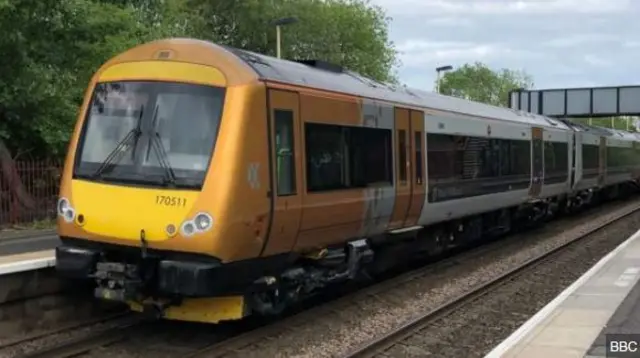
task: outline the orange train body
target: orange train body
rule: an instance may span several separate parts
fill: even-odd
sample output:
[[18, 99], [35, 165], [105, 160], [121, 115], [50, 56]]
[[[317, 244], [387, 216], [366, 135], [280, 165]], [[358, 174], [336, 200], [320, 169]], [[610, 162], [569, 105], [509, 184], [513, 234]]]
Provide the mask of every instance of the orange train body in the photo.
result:
[[[168, 39], [141, 45], [112, 58], [97, 71], [88, 87], [69, 146], [60, 191], [58, 230], [63, 243], [57, 250], [57, 269], [67, 277], [97, 279], [96, 297], [125, 301], [135, 310], [158, 309], [168, 318], [212, 322], [240, 318], [252, 312], [277, 312], [305, 292], [353, 277], [377, 260], [400, 259], [396, 243], [411, 242], [404, 251], [435, 253], [456, 242], [468, 242], [487, 233], [481, 228], [512, 227], [517, 220], [536, 221], [555, 204], [566, 207], [587, 201], [593, 189], [614, 187], [637, 179], [640, 160], [630, 159], [605, 176], [607, 144], [637, 159], [637, 138], [628, 132], [605, 141], [605, 135], [561, 121], [473, 102], [383, 85], [326, 63], [285, 61], [192, 39]], [[485, 143], [504, 153], [493, 158], [500, 168], [488, 175], [491, 159], [481, 162], [473, 147]], [[594, 170], [580, 167], [590, 159], [573, 146], [604, 146]]]

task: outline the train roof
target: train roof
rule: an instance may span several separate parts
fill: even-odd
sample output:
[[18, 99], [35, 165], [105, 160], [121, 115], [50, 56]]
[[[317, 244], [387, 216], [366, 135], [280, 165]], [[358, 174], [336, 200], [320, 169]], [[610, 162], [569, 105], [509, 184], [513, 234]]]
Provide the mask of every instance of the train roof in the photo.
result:
[[632, 141], [640, 141], [640, 133], [629, 132], [621, 130], [589, 125], [575, 122], [573, 122], [567, 119], [568, 120], [562, 120], [563, 122], [573, 128], [574, 130], [584, 132], [588, 132], [598, 136], [610, 137], [623, 140]]
[[318, 61], [289, 61], [231, 47], [222, 46], [240, 58], [255, 70], [262, 79], [350, 94], [373, 99], [389, 101], [419, 107], [423, 107], [487, 118], [521, 123], [545, 127], [569, 130], [569, 126], [559, 120], [527, 112], [489, 105], [473, 101], [385, 83], [381, 83], [353, 72], [343, 69], [338, 66]]

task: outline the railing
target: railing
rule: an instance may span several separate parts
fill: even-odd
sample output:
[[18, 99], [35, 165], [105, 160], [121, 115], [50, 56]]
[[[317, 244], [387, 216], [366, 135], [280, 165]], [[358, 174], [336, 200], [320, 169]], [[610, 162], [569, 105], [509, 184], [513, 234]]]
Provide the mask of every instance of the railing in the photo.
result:
[[[59, 161], [51, 160], [30, 161], [15, 161], [11, 166], [0, 166], [0, 229], [15, 226], [28, 226], [41, 221], [52, 221], [56, 216], [56, 206], [62, 166]], [[10, 170], [3, 172], [3, 167]]]

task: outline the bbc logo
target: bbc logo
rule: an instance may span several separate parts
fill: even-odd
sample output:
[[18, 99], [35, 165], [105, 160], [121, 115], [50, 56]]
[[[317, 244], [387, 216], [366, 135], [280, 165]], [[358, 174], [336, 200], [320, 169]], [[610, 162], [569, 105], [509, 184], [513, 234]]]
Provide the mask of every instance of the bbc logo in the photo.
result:
[[640, 334], [606, 334], [606, 357], [617, 358], [640, 358]]

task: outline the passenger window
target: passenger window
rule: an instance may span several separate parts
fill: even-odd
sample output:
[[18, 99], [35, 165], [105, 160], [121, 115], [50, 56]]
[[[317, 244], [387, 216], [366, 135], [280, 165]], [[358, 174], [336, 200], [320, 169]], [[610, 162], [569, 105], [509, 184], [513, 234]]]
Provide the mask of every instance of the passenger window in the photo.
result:
[[275, 139], [276, 161], [277, 185], [277, 192], [278, 196], [296, 195], [296, 181], [294, 147], [293, 124], [293, 113], [289, 110], [274, 110], [275, 126]]
[[423, 181], [423, 169], [422, 146], [422, 136], [420, 131], [415, 131], [415, 151], [416, 173], [416, 184], [422, 185]]
[[392, 131], [388, 129], [360, 127], [351, 127], [312, 123], [305, 123], [306, 168], [308, 192], [314, 192], [385, 185], [392, 185], [393, 181], [392, 160]]
[[407, 178], [407, 168], [406, 161], [407, 163], [406, 150], [406, 130], [399, 130], [398, 133], [399, 140], [398, 141], [399, 163], [399, 180], [402, 182], [406, 182]]

